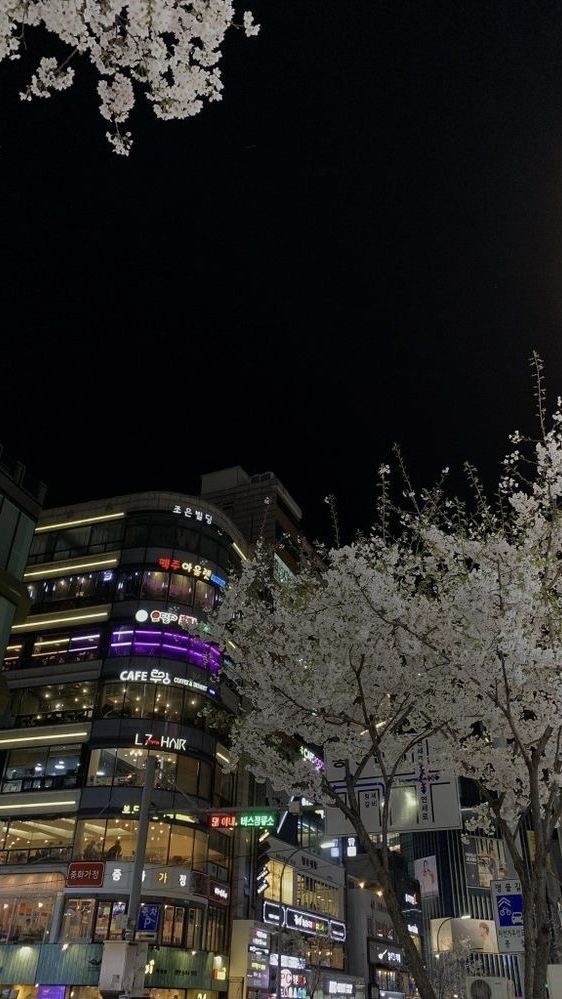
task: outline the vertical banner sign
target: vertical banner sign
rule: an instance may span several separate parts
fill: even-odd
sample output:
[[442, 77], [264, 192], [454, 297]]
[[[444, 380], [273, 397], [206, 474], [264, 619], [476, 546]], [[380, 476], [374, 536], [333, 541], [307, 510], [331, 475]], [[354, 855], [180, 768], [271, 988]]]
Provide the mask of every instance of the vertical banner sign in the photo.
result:
[[523, 904], [523, 898], [520, 881], [515, 879], [495, 880], [491, 882], [494, 917], [496, 925], [498, 946], [499, 951], [505, 953], [519, 953], [524, 951]]

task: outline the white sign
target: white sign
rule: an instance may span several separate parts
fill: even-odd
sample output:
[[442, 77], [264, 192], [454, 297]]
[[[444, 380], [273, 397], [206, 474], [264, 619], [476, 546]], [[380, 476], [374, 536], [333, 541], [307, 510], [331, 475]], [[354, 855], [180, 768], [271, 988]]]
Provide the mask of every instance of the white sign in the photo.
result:
[[179, 504], [175, 504], [172, 509], [172, 512], [176, 514], [181, 515], [189, 519], [194, 518], [198, 521], [201, 522], [205, 521], [209, 526], [213, 523], [213, 518], [211, 514], [197, 509], [192, 508], [189, 506], [183, 507]]
[[[461, 828], [461, 822], [457, 782], [456, 778], [443, 775], [440, 770], [432, 766], [429, 756], [427, 740], [422, 740], [404, 758], [390, 793], [389, 814], [389, 832], [417, 832]], [[382, 811], [387, 792], [383, 777], [372, 764], [362, 771], [362, 775], [354, 784], [361, 819], [368, 833], [380, 833], [382, 828]], [[329, 806], [326, 810], [326, 834], [341, 836], [353, 835], [354, 828], [337, 807]], [[347, 802], [348, 795], [345, 778], [345, 759], [327, 759], [327, 776], [334, 790]]]
[[191, 679], [182, 677], [172, 676], [169, 672], [156, 669], [149, 670], [124, 670], [119, 673], [119, 679], [124, 682], [147, 682], [165, 685], [171, 685], [182, 686], [198, 690], [204, 693], [208, 691], [207, 685]]
[[347, 995], [354, 995], [354, 986], [352, 982], [345, 982], [329, 980], [328, 983], [328, 994]]
[[187, 741], [185, 738], [153, 735], [152, 733], [144, 733], [139, 737], [139, 733], [135, 733], [134, 745], [151, 748], [164, 749], [187, 752]]
[[523, 898], [522, 890], [520, 881], [516, 879], [496, 880], [491, 882], [493, 910], [499, 951], [505, 953], [520, 953], [524, 951]]
[[140, 623], [144, 623], [150, 618], [151, 622], [156, 624], [161, 623], [165, 625], [176, 624], [180, 627], [185, 629], [197, 625], [198, 619], [193, 616], [169, 610], [152, 609], [148, 610], [141, 608], [135, 612], [135, 620]]

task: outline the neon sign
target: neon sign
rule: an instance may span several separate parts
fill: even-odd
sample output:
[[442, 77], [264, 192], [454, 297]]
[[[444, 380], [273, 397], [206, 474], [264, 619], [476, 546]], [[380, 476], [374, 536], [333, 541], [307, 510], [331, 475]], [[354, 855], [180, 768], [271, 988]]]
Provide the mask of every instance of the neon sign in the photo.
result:
[[304, 759], [306, 761], [312, 763], [316, 770], [323, 770], [325, 765], [323, 760], [315, 754], [304, 745], [301, 745], [299, 749], [300, 754]]
[[163, 611], [159, 609], [153, 609], [149, 611], [145, 609], [139, 609], [135, 614], [135, 620], [141, 623], [146, 622], [150, 616], [151, 623], [161, 623], [166, 625], [170, 624], [177, 623], [179, 627], [186, 628], [197, 625], [198, 619], [193, 616], [173, 611]]
[[189, 519], [194, 518], [198, 521], [201, 522], [205, 521], [207, 525], [211, 525], [213, 521], [213, 518], [211, 514], [197, 509], [194, 509], [187, 505], [184, 509], [181, 504], [175, 504], [172, 509], [173, 514], [182, 515]]
[[253, 828], [272, 828], [276, 826], [277, 814], [272, 812], [264, 813], [244, 812], [239, 814], [233, 813], [211, 813], [208, 817], [208, 825], [212, 828], [218, 829], [223, 828], [229, 829], [238, 827]]

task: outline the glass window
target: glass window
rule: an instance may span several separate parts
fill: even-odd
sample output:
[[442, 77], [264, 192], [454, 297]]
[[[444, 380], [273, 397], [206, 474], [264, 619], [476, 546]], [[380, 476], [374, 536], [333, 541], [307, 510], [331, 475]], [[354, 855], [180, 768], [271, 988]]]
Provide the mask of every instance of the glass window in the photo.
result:
[[164, 905], [164, 911], [162, 927], [162, 943], [169, 945], [172, 943], [174, 920], [174, 913], [175, 907], [172, 905]]
[[208, 834], [200, 830], [196, 830], [195, 834], [193, 860], [192, 865], [194, 870], [205, 872], [207, 868], [207, 859], [209, 840]]
[[39, 860], [64, 861], [69, 860], [75, 827], [75, 818], [62, 818], [60, 819], [43, 819], [40, 824], [35, 820], [11, 820], [8, 827], [4, 827], [3, 847], [7, 852], [4, 856], [8, 863], [18, 864], [24, 864], [31, 860]]
[[314, 878], [298, 874], [296, 880], [296, 905], [313, 912], [318, 912], [337, 917], [339, 913], [339, 896], [338, 889]]
[[[6, 653], [3, 663], [3, 669], [11, 669], [18, 668], [22, 654], [23, 647], [23, 643], [16, 641], [6, 646]], [[0, 632], [7, 634], [10, 629], [14, 612], [14, 605], [0, 597]], [[4, 621], [4, 611], [8, 612], [8, 618]]]
[[180, 906], [175, 907], [174, 922], [174, 927], [172, 941], [173, 945], [178, 946], [182, 945], [185, 921], [185, 909]]
[[10, 937], [10, 941], [14, 943], [34, 943], [41, 942], [45, 939], [50, 925], [53, 903], [53, 896], [43, 898], [38, 901], [34, 899], [19, 899], [14, 903]]
[[112, 908], [112, 902], [103, 900], [98, 903], [97, 913], [94, 932], [94, 941], [98, 942], [106, 940], [108, 936], [109, 926]]
[[20, 513], [17, 529], [13, 542], [11, 551], [7, 567], [7, 571], [18, 577], [22, 575], [27, 562], [30, 544], [34, 533], [34, 522], [27, 516], [23, 513]]
[[26, 718], [30, 721], [40, 721], [46, 723], [59, 720], [68, 721], [79, 720], [85, 717], [90, 717], [95, 694], [94, 685], [88, 682], [48, 685], [49, 686], [17, 691], [14, 695], [12, 701], [11, 712], [22, 720]]
[[120, 925], [120, 919], [126, 911], [126, 902], [122, 900], [112, 902], [111, 911], [111, 919], [109, 935], [109, 939], [117, 940], [122, 938], [122, 928]]
[[170, 602], [175, 602], [190, 606], [193, 604], [195, 587], [193, 578], [187, 575], [183, 575], [178, 573], [173, 573], [170, 575], [169, 598]]
[[48, 561], [52, 560], [56, 536], [54, 532], [45, 532], [47, 533], [35, 534], [31, 543], [30, 550], [30, 562]]
[[0, 504], [0, 568], [6, 568], [7, 566], [19, 516], [19, 509], [5, 497]]
[[200, 533], [181, 524], [176, 525], [176, 536], [175, 547], [183, 553], [191, 553], [195, 556], [198, 551]]
[[116, 592], [115, 596], [117, 601], [131, 600], [135, 600], [139, 598], [142, 578], [142, 570], [131, 570], [127, 572], [119, 572], [117, 579]]
[[185, 946], [188, 948], [199, 949], [201, 945], [201, 937], [202, 915], [201, 910], [195, 907], [190, 907], [187, 911], [187, 928]]
[[170, 840], [170, 863], [180, 865], [191, 866], [192, 864], [194, 837], [194, 829], [174, 824], [172, 828]]
[[[7, 754], [2, 788], [3, 792], [9, 792], [55, 786], [56, 782], [46, 780], [47, 777], [54, 778], [64, 778], [77, 777], [80, 766], [80, 746], [61, 746], [57, 747], [40, 747], [11, 750]], [[72, 786], [68, 781], [60, 781], [67, 786]]]
[[149, 532], [149, 539], [147, 545], [150, 547], [157, 547], [174, 548], [176, 537], [176, 527], [175, 523], [153, 522], [150, 527]]
[[89, 767], [87, 781], [88, 785], [93, 786], [98, 786], [111, 785], [114, 780], [116, 749], [104, 749], [93, 750], [90, 755]]
[[198, 784], [199, 762], [196, 758], [187, 756], [178, 756], [177, 782], [179, 790], [186, 794], [197, 795], [198, 791]]
[[95, 546], [101, 546], [104, 550], [107, 546], [118, 545], [123, 536], [124, 520], [116, 520], [92, 525], [89, 543], [90, 551]]
[[[230, 838], [215, 830], [209, 834], [208, 841], [208, 860], [213, 863], [225, 868], [229, 868], [231, 848], [231, 842]], [[287, 881], [289, 881], [292, 868], [286, 867]], [[269, 896], [266, 892], [266, 897], [279, 898], [279, 891], [277, 891], [277, 896], [273, 895]], [[284, 889], [286, 879], [284, 877]], [[283, 901], [287, 901], [284, 896]], [[292, 895], [290, 901], [292, 904]], [[271, 878], [269, 878], [270, 883], [271, 885]]]
[[153, 600], [166, 600], [168, 594], [169, 574], [161, 571], [157, 571], [149, 570], [144, 573], [141, 588], [141, 598]]
[[292, 905], [294, 900], [293, 894], [294, 890], [294, 868], [275, 860], [270, 860], [267, 864], [268, 875], [267, 878], [269, 885], [265, 890], [264, 897], [268, 899], [272, 899], [278, 902], [281, 896], [282, 903]]
[[65, 941], [82, 941], [91, 939], [92, 929], [95, 910], [95, 899], [69, 898], [65, 903], [61, 931], [61, 939]]
[[208, 612], [212, 610], [214, 605], [214, 601], [215, 591], [213, 586], [198, 579], [196, 583], [195, 604], [195, 608]]
[[91, 527], [88, 525], [79, 527], [70, 528], [60, 532], [57, 535], [55, 546], [55, 556], [58, 554], [79, 554], [86, 549], [88, 545]]

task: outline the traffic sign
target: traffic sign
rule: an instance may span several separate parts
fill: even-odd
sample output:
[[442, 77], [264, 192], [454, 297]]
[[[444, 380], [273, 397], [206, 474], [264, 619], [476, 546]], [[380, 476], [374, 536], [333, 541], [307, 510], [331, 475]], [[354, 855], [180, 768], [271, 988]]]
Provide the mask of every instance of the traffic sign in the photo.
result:
[[500, 952], [509, 953], [524, 952], [524, 927], [523, 923], [524, 901], [520, 881], [515, 879], [509, 880], [495, 880], [491, 882], [493, 908], [497, 934], [498, 948]]

